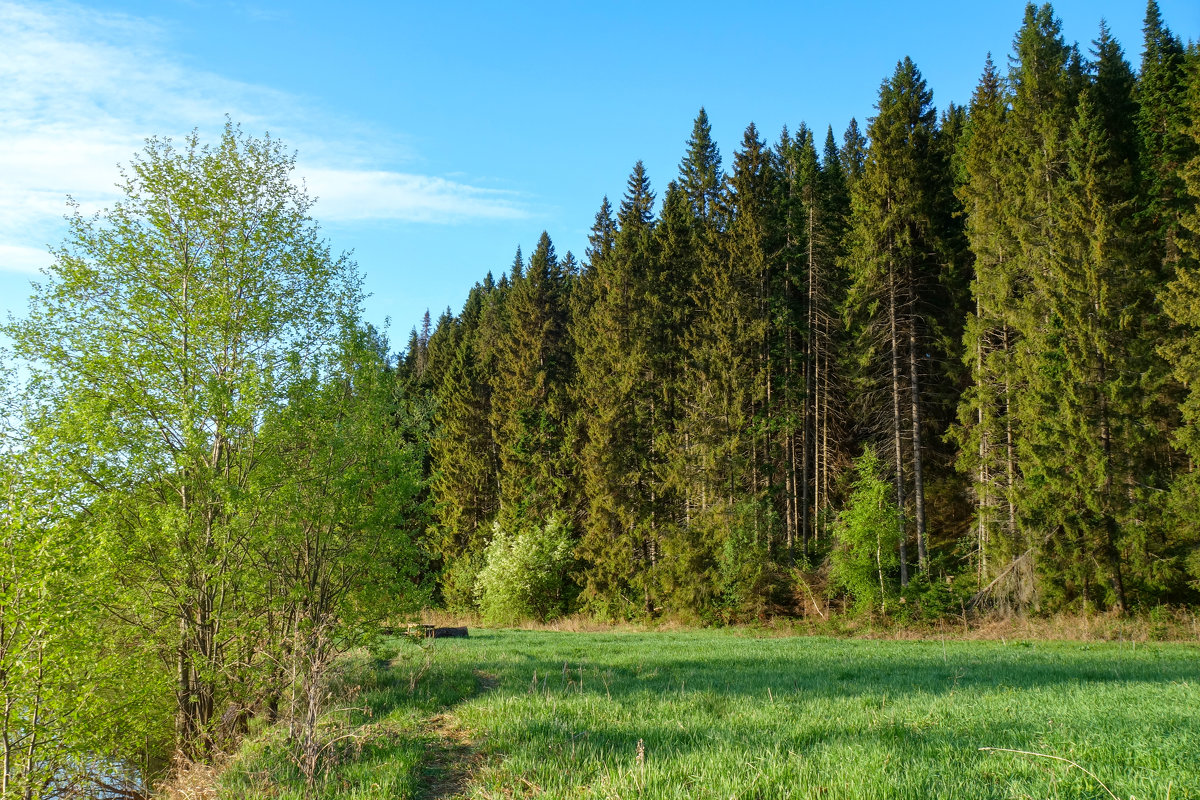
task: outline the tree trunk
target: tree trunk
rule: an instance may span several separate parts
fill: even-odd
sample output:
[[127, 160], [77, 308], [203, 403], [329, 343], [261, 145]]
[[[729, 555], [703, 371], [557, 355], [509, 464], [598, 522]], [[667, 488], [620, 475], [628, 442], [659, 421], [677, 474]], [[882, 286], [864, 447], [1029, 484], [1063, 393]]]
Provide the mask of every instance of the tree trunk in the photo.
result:
[[[1100, 403], [1100, 430], [1105, 467], [1103, 493], [1103, 510], [1106, 535], [1105, 550], [1113, 575], [1113, 587], [1116, 592], [1119, 612], [1123, 615], [1127, 612], [1127, 601], [1119, 552], [1117, 545], [1117, 523], [1113, 515], [1111, 494], [1112, 486], [1112, 444], [1107, 401], [1102, 395]], [[1104, 358], [1099, 356], [1099, 381], [1102, 388], [1106, 382], [1106, 366]]]
[[913, 490], [919, 570], [923, 572], [928, 569], [923, 481], [920, 398], [917, 351], [916, 326], [915, 320], [910, 320], [909, 329], [909, 356], [911, 399], [913, 473], [914, 486]]
[[1013, 411], [1009, 373], [1011, 353], [1008, 327], [1006, 323], [1003, 328], [1003, 345], [1005, 352], [1005, 368], [1004, 389], [1005, 399], [1006, 457], [1007, 489], [1006, 493], [1008, 517], [1008, 529], [1010, 540], [1018, 545], [1017, 549], [1023, 549], [1026, 543], [1019, 540], [1016, 520], [1015, 497], [1016, 462], [1013, 423]]
[[814, 237], [814, 225], [815, 205], [812, 188], [810, 186], [808, 191], [807, 246], [808, 268], [807, 283], [807, 326], [809, 346], [809, 358], [806, 364], [805, 389], [807, 396], [812, 398], [812, 436], [809, 445], [812, 452], [813, 466], [811, 476], [813, 491], [813, 535], [815, 539], [818, 522], [821, 497], [819, 478], [820, 470], [820, 453], [818, 436], [820, 413], [820, 398], [817, 392], [817, 376], [819, 368], [820, 348], [817, 332], [817, 288], [818, 284]]
[[889, 276], [889, 316], [892, 362], [893, 437], [894, 447], [896, 498], [900, 530], [899, 553], [901, 577], [901, 585], [906, 586], [908, 582], [907, 552], [904, 515], [905, 502], [903, 465], [900, 362], [899, 337], [897, 328], [896, 289], [896, 277], [892, 267]]
[[830, 508], [830, 490], [829, 486], [830, 468], [829, 434], [830, 422], [830, 358], [829, 347], [828, 318], [821, 322], [824, 334], [823, 347], [827, 347], [824, 360], [824, 379], [819, 382], [819, 390], [824, 398], [822, 405], [823, 409], [821, 437], [822, 441], [822, 471], [820, 477], [822, 484], [822, 495], [826, 508]]

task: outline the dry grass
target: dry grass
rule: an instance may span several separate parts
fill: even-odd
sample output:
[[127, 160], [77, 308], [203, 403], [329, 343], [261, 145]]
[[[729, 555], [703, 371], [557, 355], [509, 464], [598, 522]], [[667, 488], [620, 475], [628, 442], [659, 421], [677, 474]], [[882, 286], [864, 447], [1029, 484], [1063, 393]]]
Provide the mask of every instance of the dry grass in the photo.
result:
[[[757, 636], [785, 636], [812, 635], [894, 640], [923, 640], [947, 638], [984, 641], [1029, 640], [1060, 641], [1122, 641], [1131, 642], [1170, 641], [1185, 642], [1200, 641], [1200, 615], [1196, 610], [1185, 608], [1158, 608], [1147, 614], [1120, 616], [1113, 614], [1057, 614], [1049, 616], [989, 615], [971, 615], [934, 622], [902, 622], [887, 618], [831, 614], [825, 620], [814, 615], [806, 618], [781, 617], [733, 628]], [[677, 632], [703, 629], [685, 620], [668, 616], [649, 622], [606, 622], [580, 614], [546, 622], [528, 621], [514, 627], [521, 630], [584, 633], [627, 632]], [[440, 626], [465, 626], [469, 628], [486, 628], [478, 616], [427, 609], [420, 614], [420, 622]]]
[[154, 796], [163, 800], [216, 800], [220, 796], [218, 788], [218, 778], [225, 765], [222, 759], [213, 764], [197, 763], [182, 757], [176, 759], [169, 778], [155, 786]]
[[[624, 632], [644, 632], [654, 630], [671, 630], [696, 629], [695, 625], [685, 625], [673, 620], [660, 620], [653, 624], [634, 622], [613, 622], [603, 621], [581, 614], [574, 614], [569, 616], [543, 622], [532, 620], [527, 620], [514, 627], [523, 630], [590, 633], [598, 633], [619, 631]], [[438, 609], [424, 609], [414, 621], [438, 627], [450, 627], [487, 628], [479, 615], [450, 612]], [[400, 630], [408, 620], [404, 620], [394, 627]]]

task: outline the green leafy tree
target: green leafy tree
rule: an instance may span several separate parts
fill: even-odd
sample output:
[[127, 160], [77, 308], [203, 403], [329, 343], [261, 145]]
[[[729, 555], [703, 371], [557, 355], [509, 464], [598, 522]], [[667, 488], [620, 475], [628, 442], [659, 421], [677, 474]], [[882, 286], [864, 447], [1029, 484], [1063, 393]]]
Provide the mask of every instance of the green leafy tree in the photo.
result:
[[0, 453], [0, 797], [71, 797], [73, 792], [141, 792], [161, 772], [171, 741], [169, 680], [156, 667], [154, 656], [139, 649], [131, 659], [125, 649], [137, 637], [118, 629], [100, 608], [109, 597], [105, 586], [93, 583], [93, 545], [86, 521], [72, 514], [68, 483], [44, 468], [47, 461], [18, 430], [0, 433], [4, 448]]
[[830, 553], [831, 574], [835, 583], [852, 595], [859, 610], [879, 609], [886, 613], [888, 600], [896, 596], [898, 587], [900, 520], [900, 511], [895, 502], [893, 485], [884, 477], [885, 466], [869, 446], [854, 463], [854, 477], [850, 493], [833, 526], [834, 546]]
[[113, 606], [117, 616], [142, 635], [135, 653], [154, 653], [174, 684], [177, 747], [188, 757], [205, 757], [212, 749], [217, 718], [243, 671], [229, 645], [259, 610], [245, 589], [261, 498], [248, 491], [264, 461], [260, 447], [263, 417], [289, 400], [289, 390], [320, 355], [333, 349], [344, 321], [356, 315], [361, 296], [358, 274], [350, 261], [331, 256], [309, 214], [312, 201], [291, 179], [293, 160], [276, 140], [250, 138], [229, 123], [211, 146], [194, 133], [180, 144], [153, 138], [123, 173], [121, 201], [95, 218], [76, 213], [43, 283], [36, 288], [27, 317], [4, 326], [18, 355], [30, 364], [30, 393], [38, 405], [37, 445], [56, 459], [56, 468], [72, 479], [73, 512], [86, 517], [102, 560], [94, 579], [121, 588]]
[[322, 748], [316, 724], [324, 705], [328, 672], [335, 658], [352, 646], [368, 639], [386, 619], [416, 610], [427, 600], [423, 587], [421, 542], [426, 520], [422, 499], [427, 417], [410, 398], [396, 395], [403, 386], [387, 368], [387, 343], [373, 328], [347, 330], [340, 349], [291, 386], [287, 404], [266, 414], [261, 437], [264, 452], [271, 454], [254, 481], [255, 493], [267, 499], [260, 508], [266, 533], [252, 554], [267, 581], [268, 619], [276, 621], [277, 630], [267, 632], [280, 648], [277, 653], [256, 653], [255, 642], [248, 642], [244, 660], [270, 657], [292, 667], [286, 683], [290, 696], [289, 730], [300, 749], [300, 767], [312, 784]]

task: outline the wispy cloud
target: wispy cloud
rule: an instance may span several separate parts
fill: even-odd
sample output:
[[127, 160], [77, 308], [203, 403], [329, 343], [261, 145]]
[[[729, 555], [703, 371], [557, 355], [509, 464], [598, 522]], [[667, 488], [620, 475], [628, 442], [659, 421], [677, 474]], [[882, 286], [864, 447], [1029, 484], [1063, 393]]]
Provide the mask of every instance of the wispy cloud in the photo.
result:
[[318, 199], [317, 207], [322, 218], [340, 221], [397, 220], [416, 222], [457, 222], [469, 219], [514, 219], [528, 215], [513, 192], [479, 188], [442, 178], [383, 171], [307, 168], [302, 165], [300, 169], [310, 190]]
[[368, 133], [333, 141], [320, 135], [322, 114], [309, 101], [269, 88], [190, 69], [171, 53], [167, 33], [145, 20], [67, 4], [0, 2], [0, 40], [5, 43], [0, 65], [0, 243], [0, 270], [26, 272], [46, 263], [44, 243], [60, 239], [66, 196], [71, 195], [87, 213], [114, 201], [118, 170], [151, 135], [182, 137], [193, 128], [216, 133], [227, 114], [251, 132], [269, 130], [300, 151], [299, 175], [321, 199], [314, 211], [321, 220], [349, 223], [378, 219], [425, 223], [522, 217], [526, 213], [518, 196], [439, 177], [375, 169], [362, 141]]
[[5, 271], [35, 275], [44, 267], [49, 265], [51, 258], [48, 248], [44, 247], [40, 248], [28, 246], [0, 244], [0, 263]]

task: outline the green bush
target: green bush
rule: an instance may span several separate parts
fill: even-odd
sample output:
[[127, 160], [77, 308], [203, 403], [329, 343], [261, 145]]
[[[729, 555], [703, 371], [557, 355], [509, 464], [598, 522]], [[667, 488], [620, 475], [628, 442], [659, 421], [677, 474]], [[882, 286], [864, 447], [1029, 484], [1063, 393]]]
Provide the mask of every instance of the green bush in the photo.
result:
[[917, 572], [900, 593], [906, 604], [907, 619], [935, 621], [957, 616], [963, 608], [970, 589], [955, 583], [954, 578], [949, 578], [940, 572], [935, 574], [932, 568], [927, 572]]
[[833, 526], [834, 546], [830, 553], [831, 573], [834, 583], [853, 597], [860, 612], [876, 608], [886, 611], [888, 599], [896, 595], [896, 574], [899, 564], [900, 515], [893, 498], [891, 484], [881, 477], [882, 464], [869, 446], [854, 463], [855, 476], [847, 503], [838, 516]]
[[728, 621], [737, 621], [764, 616], [771, 594], [773, 574], [766, 539], [770, 524], [769, 513], [765, 513], [752, 502], [742, 502], [728, 509], [724, 515], [724, 535], [718, 555], [721, 606]]
[[471, 553], [449, 562], [443, 570], [440, 579], [443, 606], [449, 611], [457, 613], [471, 613], [477, 610], [475, 587], [480, 573], [484, 565], [484, 556], [478, 553]]
[[492, 539], [485, 552], [485, 563], [476, 580], [475, 595], [484, 621], [490, 624], [511, 624], [524, 619], [546, 620], [561, 614], [565, 608], [568, 572], [573, 562], [573, 547], [567, 526], [560, 521], [557, 515], [552, 515], [543, 525], [517, 518], [503, 525], [499, 518], [494, 522]]

